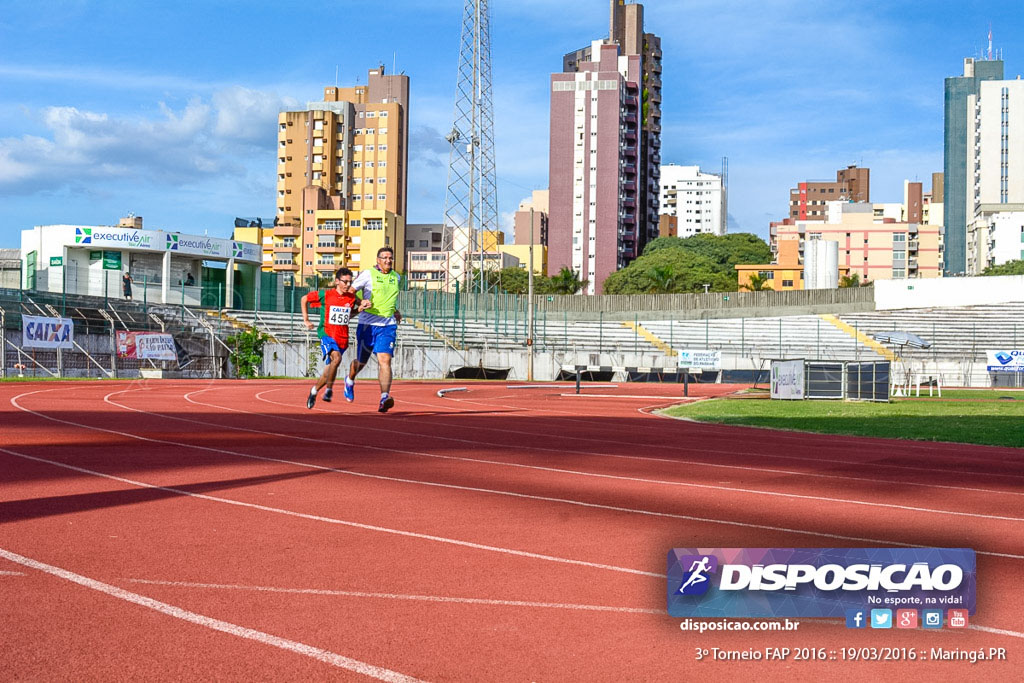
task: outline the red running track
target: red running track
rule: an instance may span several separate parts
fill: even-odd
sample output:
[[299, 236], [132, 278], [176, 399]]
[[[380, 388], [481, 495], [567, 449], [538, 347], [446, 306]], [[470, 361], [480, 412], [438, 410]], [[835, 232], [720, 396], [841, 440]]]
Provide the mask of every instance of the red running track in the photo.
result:
[[[0, 667], [6, 679], [154, 680], [193, 679], [254, 680], [380, 679], [568, 681], [679, 680], [723, 676], [777, 680], [891, 676], [1012, 678], [1024, 654], [1020, 580], [1024, 573], [1024, 467], [1021, 450], [824, 436], [699, 424], [652, 415], [650, 409], [677, 402], [678, 385], [591, 386], [578, 398], [565, 386], [515, 390], [505, 383], [478, 383], [439, 399], [437, 383], [400, 383], [394, 412], [379, 416], [372, 384], [358, 384], [356, 404], [337, 401], [305, 410], [306, 382], [162, 382], [0, 384]], [[665, 612], [665, 556], [671, 547], [835, 547], [899, 545], [973, 547], [978, 551], [978, 608], [969, 631], [853, 631], [837, 621], [802, 621], [798, 632], [685, 632]], [[763, 651], [767, 647], [1007, 648], [1008, 662], [695, 661], [696, 648]], [[692, 394], [720, 394], [736, 388], [697, 385]]]

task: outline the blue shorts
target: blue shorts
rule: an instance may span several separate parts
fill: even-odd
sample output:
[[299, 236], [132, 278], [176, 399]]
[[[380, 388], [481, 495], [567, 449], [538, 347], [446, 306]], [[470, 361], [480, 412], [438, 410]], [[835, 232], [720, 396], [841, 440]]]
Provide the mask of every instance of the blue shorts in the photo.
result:
[[377, 326], [361, 324], [357, 327], [358, 361], [364, 365], [369, 359], [371, 354], [393, 354], [397, 333], [397, 325]]
[[323, 361], [328, 364], [331, 362], [330, 355], [332, 351], [337, 351], [343, 355], [345, 348], [339, 346], [338, 342], [333, 337], [320, 337], [320, 348]]

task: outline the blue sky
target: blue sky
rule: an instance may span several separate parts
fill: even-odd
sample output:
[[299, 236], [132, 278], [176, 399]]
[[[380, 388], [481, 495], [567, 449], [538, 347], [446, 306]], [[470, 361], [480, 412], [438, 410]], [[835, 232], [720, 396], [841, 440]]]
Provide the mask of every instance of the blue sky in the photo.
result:
[[[279, 109], [319, 99], [326, 84], [352, 85], [380, 62], [412, 78], [409, 222], [441, 222], [448, 148], [442, 136], [451, 126], [462, 3], [457, 0], [391, 0], [382, 3], [328, 2], [299, 9], [292, 3], [229, 0], [186, 3], [0, 0], [0, 247], [17, 247], [21, 228], [50, 223], [111, 224], [130, 211], [145, 217], [146, 227], [229, 236], [234, 216], [274, 216], [276, 117]], [[854, 162], [871, 168], [873, 201], [900, 201], [903, 178], [923, 180], [927, 192], [932, 171], [942, 171], [943, 77], [961, 74], [963, 57], [980, 54], [991, 22], [996, 47], [1005, 50], [1007, 78], [1024, 71], [1024, 18], [1014, 2], [897, 2], [822, 3], [782, 0], [652, 0], [645, 4], [647, 30], [663, 37], [663, 161], [719, 169], [723, 155], [730, 161], [730, 230], [767, 235], [768, 221], [784, 218], [789, 187], [800, 180], [833, 178], [836, 169]], [[577, 0], [570, 4], [528, 0], [492, 0], [492, 49], [499, 207], [505, 221], [531, 189], [547, 187], [548, 79], [565, 53], [607, 35], [608, 0]]]

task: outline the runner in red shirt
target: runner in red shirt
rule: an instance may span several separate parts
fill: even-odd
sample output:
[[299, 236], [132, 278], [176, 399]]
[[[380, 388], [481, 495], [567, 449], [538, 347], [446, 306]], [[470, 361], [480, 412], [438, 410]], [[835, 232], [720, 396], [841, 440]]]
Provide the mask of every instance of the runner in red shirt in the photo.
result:
[[301, 306], [303, 321], [307, 329], [314, 330], [314, 324], [309, 320], [308, 309], [310, 304], [319, 305], [319, 323], [316, 327], [323, 359], [327, 364], [316, 384], [311, 390], [306, 403], [308, 410], [314, 407], [319, 390], [326, 386], [323, 401], [330, 402], [333, 396], [333, 384], [345, 350], [348, 345], [348, 324], [351, 317], [372, 305], [369, 300], [360, 301], [352, 288], [353, 274], [350, 269], [343, 267], [337, 270], [333, 290], [315, 290], [302, 297]]

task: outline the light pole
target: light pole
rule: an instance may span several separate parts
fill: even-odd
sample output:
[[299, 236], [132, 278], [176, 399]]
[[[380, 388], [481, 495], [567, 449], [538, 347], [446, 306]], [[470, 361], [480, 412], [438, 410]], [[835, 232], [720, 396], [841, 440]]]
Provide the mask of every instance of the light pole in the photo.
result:
[[532, 383], [534, 371], [533, 324], [534, 265], [534, 210], [531, 206], [530, 213], [530, 232], [528, 278], [527, 317], [527, 381]]

